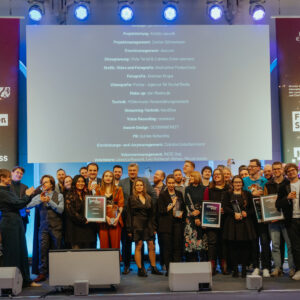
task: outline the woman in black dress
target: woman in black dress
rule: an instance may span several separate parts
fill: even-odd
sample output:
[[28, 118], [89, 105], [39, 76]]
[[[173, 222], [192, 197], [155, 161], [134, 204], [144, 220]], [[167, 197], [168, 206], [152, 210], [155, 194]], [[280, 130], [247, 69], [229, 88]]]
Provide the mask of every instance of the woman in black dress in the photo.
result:
[[233, 269], [232, 277], [238, 277], [238, 263], [241, 262], [242, 266], [242, 277], [246, 277], [246, 266], [249, 262], [249, 249], [251, 249], [251, 243], [256, 237], [255, 229], [253, 224], [252, 217], [254, 210], [251, 193], [247, 191], [243, 191], [243, 179], [238, 175], [233, 177], [232, 183], [233, 187], [232, 191], [228, 192], [229, 196], [226, 197], [226, 201], [224, 204], [224, 210], [227, 215], [224, 226], [223, 236], [224, 240], [229, 240], [229, 247]]
[[178, 262], [182, 261], [183, 239], [183, 231], [185, 220], [186, 211], [182, 193], [179, 191], [175, 190], [175, 180], [173, 175], [167, 175], [166, 181], [167, 189], [161, 192], [159, 196], [158, 202], [159, 222], [159, 231], [161, 235], [163, 243], [164, 250], [163, 252], [164, 256], [164, 260], [166, 267], [167, 271], [166, 276], [168, 275], [169, 265], [170, 262]]
[[208, 258], [212, 265], [212, 274], [215, 275], [216, 273], [217, 260], [219, 257], [222, 273], [222, 274], [227, 275], [229, 274], [227, 270], [227, 248], [225, 243], [222, 238], [223, 226], [226, 216], [223, 209], [224, 203], [228, 194], [229, 187], [225, 183], [223, 171], [218, 168], [213, 171], [213, 179], [208, 188], [206, 188], [204, 195], [204, 201], [220, 202], [222, 206], [221, 211], [221, 224], [220, 228], [207, 228], [206, 230], [208, 242]]
[[89, 223], [85, 217], [84, 213], [85, 209], [86, 182], [82, 175], [77, 175], [73, 178], [71, 189], [69, 193], [67, 193], [65, 201], [66, 205], [66, 233], [65, 235], [67, 243], [70, 243], [72, 249], [96, 248], [97, 232], [98, 224], [94, 223]]
[[18, 267], [22, 274], [23, 280], [23, 286], [40, 286], [39, 284], [33, 283], [30, 279], [27, 248], [24, 228], [22, 219], [18, 210], [25, 208], [30, 201], [29, 196], [33, 194], [34, 190], [33, 188], [27, 189], [23, 198], [19, 199], [14, 192], [10, 192], [11, 176], [11, 172], [6, 169], [0, 169], [0, 210], [2, 214], [2, 218], [0, 224], [0, 230], [2, 235], [3, 253], [3, 267]]
[[129, 237], [132, 237], [135, 244], [135, 261], [138, 267], [138, 276], [143, 277], [147, 277], [146, 269], [142, 268], [141, 259], [141, 249], [143, 245], [143, 241], [147, 241], [148, 245], [148, 250], [151, 267], [151, 273], [157, 275], [163, 275], [158, 270], [156, 266], [156, 256], [155, 251], [154, 236], [156, 233], [157, 225], [155, 219], [155, 205], [152, 201], [150, 196], [146, 192], [146, 188], [143, 180], [138, 178], [134, 181], [133, 186], [133, 193], [128, 200], [128, 206], [126, 224], [127, 230]]
[[193, 171], [190, 176], [189, 186], [185, 190], [185, 200], [187, 212], [186, 222], [184, 230], [184, 236], [185, 242], [184, 246], [185, 250], [186, 260], [190, 262], [199, 261], [199, 254], [201, 254], [201, 259], [202, 261], [206, 260], [205, 254], [205, 250], [207, 250], [207, 239], [201, 226], [201, 212], [204, 195], [205, 188], [202, 184], [201, 175], [199, 171]]

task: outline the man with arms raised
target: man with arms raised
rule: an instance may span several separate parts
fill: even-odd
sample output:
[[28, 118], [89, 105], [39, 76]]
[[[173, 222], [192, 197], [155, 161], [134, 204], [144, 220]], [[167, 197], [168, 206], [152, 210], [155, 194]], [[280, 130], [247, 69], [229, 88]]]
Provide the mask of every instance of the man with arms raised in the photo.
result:
[[[119, 185], [123, 189], [124, 197], [124, 208], [122, 214], [123, 222], [126, 223], [128, 200], [132, 192], [133, 182], [138, 178], [138, 174], [139, 168], [137, 163], [130, 163], [128, 166], [128, 177], [124, 179], [120, 180]], [[125, 225], [122, 229], [122, 235], [121, 239], [122, 245], [122, 258], [124, 263], [124, 267], [123, 274], [128, 274], [130, 271], [131, 247], [132, 242], [131, 238], [129, 238], [127, 230], [126, 230]], [[151, 196], [152, 201], [156, 204], [157, 197], [155, 192], [148, 179], [144, 177], [141, 177], [145, 185], [147, 193]]]
[[298, 168], [296, 164], [290, 163], [285, 166], [285, 174], [287, 175], [288, 181], [282, 184], [279, 189], [277, 201], [276, 202], [276, 206], [278, 209], [282, 209], [285, 219], [285, 223], [289, 236], [291, 243], [296, 272], [292, 279], [296, 280], [300, 280], [300, 208], [299, 201], [300, 181], [298, 177]]
[[[258, 238], [252, 243], [252, 256], [253, 264], [254, 268], [253, 275], [259, 275], [260, 272], [259, 267], [259, 241], [260, 239], [261, 251], [261, 260], [263, 271], [263, 277], [270, 277], [269, 271], [271, 267], [271, 257], [270, 240], [268, 228], [268, 224], [261, 223], [257, 223], [257, 220], [255, 216], [254, 222]], [[243, 178], [244, 184], [244, 189], [250, 192], [253, 197], [258, 197], [263, 196], [265, 184], [267, 183], [267, 179], [261, 176], [261, 162], [257, 159], [251, 159], [248, 167], [249, 171], [249, 177]]]

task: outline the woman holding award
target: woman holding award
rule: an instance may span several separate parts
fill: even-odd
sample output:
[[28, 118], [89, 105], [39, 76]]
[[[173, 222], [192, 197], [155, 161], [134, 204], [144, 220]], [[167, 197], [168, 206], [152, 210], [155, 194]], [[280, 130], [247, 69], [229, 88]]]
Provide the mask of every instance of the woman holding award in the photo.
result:
[[204, 236], [204, 231], [201, 226], [201, 212], [204, 195], [205, 188], [202, 184], [201, 175], [199, 171], [192, 171], [190, 176], [189, 186], [185, 190], [185, 200], [187, 212], [186, 222], [184, 230], [184, 238], [185, 240], [184, 245], [186, 257], [186, 260], [190, 262], [199, 261], [198, 255], [200, 251], [202, 252], [200, 256], [202, 261], [206, 259], [205, 255], [205, 251], [207, 247], [207, 242], [206, 233]]
[[229, 248], [233, 270], [232, 277], [238, 277], [238, 263], [241, 262], [242, 266], [242, 277], [246, 278], [246, 266], [248, 265], [249, 261], [248, 262], [251, 246], [251, 241], [255, 239], [256, 235], [254, 225], [251, 216], [254, 212], [254, 210], [251, 193], [247, 191], [243, 191], [243, 179], [238, 175], [233, 177], [232, 183], [233, 187], [232, 191], [228, 192], [229, 196], [224, 204], [224, 210], [227, 215], [224, 226], [223, 239], [229, 241]]
[[106, 198], [106, 223], [100, 223], [100, 229], [99, 233], [100, 241], [100, 248], [113, 248], [118, 249], [120, 248], [121, 232], [123, 225], [121, 214], [123, 210], [124, 204], [124, 199], [123, 192], [121, 187], [115, 185], [115, 181], [114, 176], [112, 172], [108, 170], [103, 173], [101, 183], [100, 189], [96, 189], [96, 195], [105, 196]]
[[147, 194], [145, 185], [143, 179], [137, 178], [133, 183], [132, 194], [128, 200], [128, 204], [126, 224], [127, 230], [129, 237], [132, 237], [135, 244], [135, 261], [138, 267], [138, 276], [143, 277], [147, 277], [146, 270], [142, 267], [141, 256], [141, 250], [143, 245], [143, 241], [147, 241], [148, 247], [149, 258], [151, 265], [151, 273], [157, 275], [163, 275], [158, 270], [156, 266], [156, 257], [155, 250], [154, 237], [156, 233], [157, 224], [156, 223], [155, 204], [152, 202], [151, 197]]
[[66, 231], [65, 235], [66, 243], [69, 243], [73, 249], [96, 248], [97, 232], [97, 223], [88, 223], [84, 213], [85, 211], [85, 200], [86, 192], [87, 188], [85, 178], [81, 175], [76, 175], [73, 179], [70, 192], [66, 196], [65, 202], [66, 208]]
[[214, 202], [221, 203], [222, 206], [221, 211], [221, 223], [220, 228], [215, 228], [207, 227], [206, 231], [207, 235], [208, 243], [208, 258], [212, 265], [212, 272], [214, 276], [216, 273], [217, 258], [219, 258], [221, 265], [222, 272], [224, 275], [228, 275], [227, 266], [227, 260], [226, 262], [227, 255], [226, 246], [223, 242], [222, 235], [224, 220], [225, 216], [224, 214], [223, 205], [226, 200], [226, 197], [228, 197], [228, 187], [225, 183], [223, 171], [220, 169], [215, 169], [213, 173], [213, 179], [208, 188], [206, 188], [204, 195], [204, 200]]
[[166, 276], [168, 275], [169, 265], [169, 261], [176, 262], [180, 262], [182, 259], [183, 231], [185, 219], [186, 211], [182, 193], [179, 191], [175, 190], [175, 180], [173, 175], [167, 175], [166, 181], [167, 189], [161, 192], [159, 196], [158, 202], [159, 224], [159, 231], [161, 235], [163, 243], [164, 250], [163, 252], [164, 256], [164, 260], [166, 267], [167, 271]]

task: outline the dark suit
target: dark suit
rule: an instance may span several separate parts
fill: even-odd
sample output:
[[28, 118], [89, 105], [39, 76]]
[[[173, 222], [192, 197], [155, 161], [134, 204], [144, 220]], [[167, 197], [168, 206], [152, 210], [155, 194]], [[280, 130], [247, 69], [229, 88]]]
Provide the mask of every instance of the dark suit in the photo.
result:
[[[14, 192], [18, 198], [23, 198], [25, 195], [25, 193], [28, 188], [28, 186], [19, 182], [12, 181], [11, 185], [10, 186], [10, 191]], [[22, 218], [24, 229], [26, 234], [27, 224], [29, 223], [28, 214], [26, 211], [26, 208], [24, 208], [20, 210], [20, 214]]]
[[164, 262], [168, 271], [169, 267], [169, 261], [180, 262], [182, 259], [183, 233], [184, 224], [186, 212], [185, 205], [182, 193], [176, 190], [175, 189], [175, 193], [179, 202], [179, 210], [183, 211], [183, 215], [182, 218], [177, 218], [173, 216], [173, 209], [168, 211], [168, 206], [173, 203], [171, 197], [169, 194], [168, 189], [160, 193], [158, 201], [158, 214], [159, 212], [158, 230], [162, 238], [164, 251], [163, 252], [164, 258]]
[[[276, 201], [276, 206], [279, 211], [281, 208], [285, 218], [285, 223], [291, 243], [293, 256], [295, 265], [296, 271], [300, 270], [300, 218], [293, 218], [293, 200], [286, 198], [291, 191], [290, 181], [287, 181], [280, 185], [278, 193], [278, 197]], [[295, 199], [298, 201], [300, 199]]]
[[[131, 249], [132, 239], [128, 237], [128, 233], [125, 226], [122, 229], [121, 239], [122, 247], [122, 257], [124, 264], [125, 268], [130, 266], [131, 254]], [[124, 223], [126, 224], [127, 212], [128, 204], [128, 200], [131, 194], [130, 188], [131, 186], [129, 177], [126, 178], [121, 180], [120, 179], [119, 186], [123, 188], [124, 200], [124, 206], [122, 214], [122, 218]], [[140, 178], [142, 179], [146, 187], [146, 191], [150, 196], [155, 206], [157, 201], [157, 196], [155, 192], [148, 179], [144, 177]]]

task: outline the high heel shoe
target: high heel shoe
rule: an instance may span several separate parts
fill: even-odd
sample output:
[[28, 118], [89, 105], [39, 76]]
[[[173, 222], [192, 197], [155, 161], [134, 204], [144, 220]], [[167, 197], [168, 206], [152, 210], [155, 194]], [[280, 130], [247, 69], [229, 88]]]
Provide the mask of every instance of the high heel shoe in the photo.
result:
[[146, 273], [144, 268], [138, 268], [138, 274], [136, 274], [140, 277], [147, 277], [148, 276], [147, 273]]
[[159, 271], [156, 266], [151, 266], [151, 274], [158, 275], [163, 275], [162, 272]]

